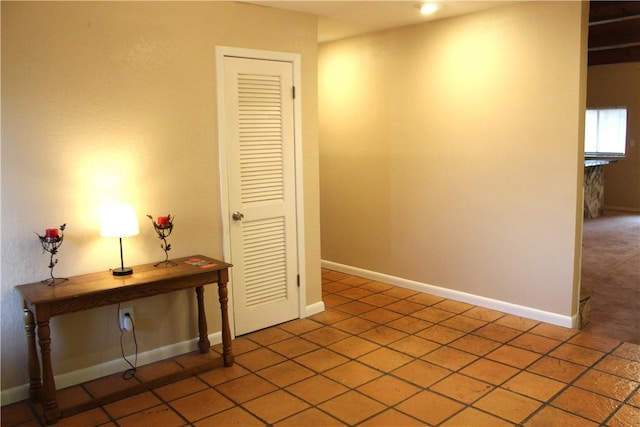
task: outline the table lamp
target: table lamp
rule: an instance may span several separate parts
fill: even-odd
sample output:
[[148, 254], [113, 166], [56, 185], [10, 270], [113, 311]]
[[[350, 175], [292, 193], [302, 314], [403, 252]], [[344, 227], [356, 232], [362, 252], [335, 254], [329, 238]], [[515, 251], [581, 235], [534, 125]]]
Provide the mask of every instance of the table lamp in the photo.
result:
[[123, 276], [132, 274], [134, 270], [130, 267], [124, 267], [123, 258], [122, 241], [122, 237], [127, 237], [139, 234], [139, 228], [137, 218], [134, 210], [131, 205], [116, 204], [102, 206], [100, 210], [101, 226], [101, 235], [104, 237], [118, 237], [120, 245], [120, 256], [121, 264], [120, 268], [111, 269], [114, 276]]

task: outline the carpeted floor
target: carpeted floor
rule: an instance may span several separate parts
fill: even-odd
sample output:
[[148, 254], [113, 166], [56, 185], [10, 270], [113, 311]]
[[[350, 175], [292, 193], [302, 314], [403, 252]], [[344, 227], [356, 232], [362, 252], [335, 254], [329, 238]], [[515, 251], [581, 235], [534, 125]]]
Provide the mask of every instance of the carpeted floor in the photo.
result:
[[583, 237], [582, 276], [582, 291], [591, 294], [591, 312], [590, 321], [585, 330], [608, 336], [623, 341], [640, 344], [640, 214], [605, 211], [604, 215], [594, 219], [585, 219]]

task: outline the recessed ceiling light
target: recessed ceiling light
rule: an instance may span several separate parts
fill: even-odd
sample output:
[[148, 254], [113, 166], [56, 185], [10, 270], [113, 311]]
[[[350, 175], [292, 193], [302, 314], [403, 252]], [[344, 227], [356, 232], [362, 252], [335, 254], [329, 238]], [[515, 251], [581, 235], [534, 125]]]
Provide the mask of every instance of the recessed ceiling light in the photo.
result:
[[437, 3], [424, 3], [419, 6], [420, 12], [420, 13], [424, 15], [428, 15], [432, 14], [437, 11], [439, 7]]

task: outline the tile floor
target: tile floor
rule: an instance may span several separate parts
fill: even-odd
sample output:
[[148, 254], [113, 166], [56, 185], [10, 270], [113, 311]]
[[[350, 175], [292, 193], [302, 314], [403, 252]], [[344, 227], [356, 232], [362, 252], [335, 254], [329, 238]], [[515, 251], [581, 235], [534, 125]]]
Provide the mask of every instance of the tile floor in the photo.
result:
[[[296, 320], [234, 339], [235, 366], [219, 368], [60, 420], [59, 426], [356, 426], [565, 426], [640, 426], [640, 346], [539, 322], [323, 269], [323, 292], [326, 311], [306, 319]], [[40, 425], [41, 413], [25, 402], [2, 407], [2, 426], [17, 425], [23, 426]], [[172, 369], [172, 363], [189, 364], [189, 355], [167, 362], [161, 362], [141, 368], [138, 375]], [[86, 393], [98, 393], [110, 384], [109, 378], [75, 387]], [[59, 400], [73, 400], [74, 392], [60, 393]]]

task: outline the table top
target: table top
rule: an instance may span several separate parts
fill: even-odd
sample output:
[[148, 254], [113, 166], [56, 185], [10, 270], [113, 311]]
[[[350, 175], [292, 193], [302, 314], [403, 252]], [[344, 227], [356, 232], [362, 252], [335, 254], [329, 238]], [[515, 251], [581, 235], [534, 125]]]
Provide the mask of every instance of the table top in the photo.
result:
[[614, 158], [610, 159], [585, 159], [584, 164], [585, 167], [591, 167], [607, 165], [611, 163], [614, 163], [618, 160]]
[[[30, 303], [36, 305], [87, 298], [98, 295], [103, 295], [116, 292], [121, 293], [128, 293], [144, 286], [167, 283], [177, 283], [181, 279], [191, 286], [195, 283], [207, 283], [215, 281], [220, 270], [230, 268], [231, 264], [201, 255], [193, 255], [188, 257], [171, 260], [176, 264], [161, 264], [156, 267], [157, 262], [133, 267], [133, 274], [125, 276], [114, 276], [109, 270], [105, 271], [70, 277], [63, 281], [56, 281], [55, 285], [50, 286], [46, 283], [39, 282], [15, 286], [23, 298]], [[175, 289], [181, 289], [179, 282]]]

